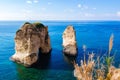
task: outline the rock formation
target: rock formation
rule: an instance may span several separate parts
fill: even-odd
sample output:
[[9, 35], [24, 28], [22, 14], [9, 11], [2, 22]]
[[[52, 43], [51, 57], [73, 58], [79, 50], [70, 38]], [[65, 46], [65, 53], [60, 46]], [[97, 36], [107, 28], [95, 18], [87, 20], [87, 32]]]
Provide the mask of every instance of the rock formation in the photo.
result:
[[109, 72], [108, 75], [110, 76], [107, 76], [111, 79], [109, 80], [120, 80], [120, 69], [118, 68], [114, 68], [116, 67], [112, 66], [109, 68]]
[[50, 39], [48, 33], [48, 27], [47, 27], [40, 23], [34, 23], [32, 24], [27, 22], [16, 32], [15, 41], [15, 51], [16, 51], [14, 55], [10, 58], [14, 61], [22, 64], [25, 66], [30, 66], [38, 60], [38, 53], [40, 52], [46, 54], [44, 53], [49, 53], [51, 49], [50, 43]]
[[76, 39], [76, 34], [74, 29], [73, 26], [68, 26], [63, 33], [63, 37], [62, 35], [63, 39], [63, 52], [68, 55], [73, 55], [74, 57], [77, 53]]

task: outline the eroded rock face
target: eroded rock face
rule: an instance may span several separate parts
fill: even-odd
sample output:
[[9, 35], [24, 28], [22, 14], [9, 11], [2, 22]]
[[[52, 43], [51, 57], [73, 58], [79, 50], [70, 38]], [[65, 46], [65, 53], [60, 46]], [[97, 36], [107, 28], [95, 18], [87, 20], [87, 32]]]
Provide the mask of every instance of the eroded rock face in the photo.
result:
[[48, 28], [43, 25], [44, 24], [38, 23], [33, 23], [33, 24], [26, 22], [28, 23], [26, 23], [16, 32], [15, 41], [15, 51], [16, 51], [14, 55], [10, 58], [14, 61], [22, 64], [25, 66], [29, 66], [36, 62], [38, 59], [38, 53], [40, 49], [40, 52], [46, 54], [44, 53], [49, 53], [51, 49], [50, 43], [50, 39], [48, 33]]
[[62, 35], [63, 39], [63, 52], [68, 55], [73, 55], [73, 56], [77, 54], [77, 50], [76, 39], [76, 34], [74, 29], [73, 26], [68, 26], [63, 33], [63, 37]]
[[111, 75], [110, 78], [110, 80], [120, 80], [120, 69], [118, 68], [116, 68], [112, 66], [113, 67], [110, 67], [109, 71], [109, 75]]

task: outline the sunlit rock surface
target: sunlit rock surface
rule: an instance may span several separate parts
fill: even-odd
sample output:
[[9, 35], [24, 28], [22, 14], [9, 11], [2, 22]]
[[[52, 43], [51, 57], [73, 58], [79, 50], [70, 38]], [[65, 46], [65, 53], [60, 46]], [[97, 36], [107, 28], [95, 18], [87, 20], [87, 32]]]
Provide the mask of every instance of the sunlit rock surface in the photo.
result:
[[62, 35], [63, 39], [63, 52], [68, 55], [76, 55], [77, 54], [77, 50], [76, 39], [76, 34], [74, 29], [73, 26], [68, 26], [63, 33], [63, 37]]
[[[120, 69], [118, 68], [116, 68], [112, 66], [111, 68], [110, 66], [109, 73], [108, 77], [111, 77], [110, 78], [110, 80], [120, 80]], [[110, 75], [111, 76], [109, 76], [109, 75]]]
[[46, 54], [50, 52], [51, 48], [50, 44], [50, 40], [48, 32], [48, 27], [47, 27], [40, 23], [34, 23], [32, 24], [28, 22], [27, 22], [16, 32], [15, 41], [15, 54], [10, 58], [14, 61], [22, 64], [25, 66], [29, 66], [36, 62], [38, 59], [38, 52], [40, 51], [42, 53]]

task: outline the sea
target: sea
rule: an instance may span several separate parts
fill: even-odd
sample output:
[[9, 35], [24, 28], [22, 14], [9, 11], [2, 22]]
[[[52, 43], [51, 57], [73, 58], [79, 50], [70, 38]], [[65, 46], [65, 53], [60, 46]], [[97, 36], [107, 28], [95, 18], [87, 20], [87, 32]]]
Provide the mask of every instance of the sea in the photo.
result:
[[[113, 63], [115, 67], [119, 67], [120, 61], [120, 21], [38, 21], [36, 22], [40, 22], [47, 26], [48, 26], [48, 30], [49, 32], [52, 50], [50, 54], [45, 56], [46, 55], [41, 55], [40, 59], [39, 64], [32, 67], [27, 68], [21, 65], [11, 61], [10, 58], [15, 52], [15, 47], [14, 38], [16, 34], [16, 31], [27, 21], [0, 21], [0, 80], [76, 80], [76, 78], [74, 76], [74, 67], [72, 62], [73, 60], [77, 62], [76, 63], [80, 64], [80, 62], [83, 58], [83, 50], [82, 46], [85, 45], [87, 50], [86, 56], [91, 53], [94, 53], [94, 57], [101, 56], [103, 56], [108, 53], [109, 43], [109, 39], [112, 33], [114, 35], [113, 46], [111, 53], [111, 55], [114, 55], [114, 63]], [[76, 39], [77, 43], [78, 53], [76, 57], [67, 56], [63, 54], [62, 37], [62, 35], [64, 31], [68, 25], [73, 25], [76, 32]], [[35, 22], [37, 21], [28, 21], [32, 23]]]

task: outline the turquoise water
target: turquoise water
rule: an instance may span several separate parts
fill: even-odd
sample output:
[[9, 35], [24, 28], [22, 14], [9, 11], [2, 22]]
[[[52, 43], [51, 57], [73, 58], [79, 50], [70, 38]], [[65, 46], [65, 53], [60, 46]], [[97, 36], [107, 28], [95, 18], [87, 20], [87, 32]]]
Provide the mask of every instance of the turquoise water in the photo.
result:
[[23, 66], [13, 62], [8, 59], [15, 53], [14, 46], [14, 39], [15, 33], [24, 23], [24, 21], [1, 21], [0, 24], [0, 80], [76, 80], [76, 78], [74, 78], [73, 71], [74, 69], [71, 63], [70, 62], [70, 58], [67, 57], [63, 55], [62, 50], [62, 34], [65, 29], [67, 25], [73, 25], [76, 31], [76, 35], [78, 50], [78, 57], [77, 55], [76, 60], [79, 64], [80, 59], [83, 59], [83, 55], [82, 46], [84, 43], [87, 47], [88, 51], [92, 52], [92, 50], [95, 54], [95, 58], [98, 55], [102, 55], [107, 52], [108, 48], [108, 47], [109, 38], [112, 32], [114, 35], [114, 44], [112, 52], [112, 55], [115, 51], [116, 53], [115, 60], [115, 63], [114, 63], [116, 67], [119, 67], [120, 59], [120, 22], [118, 21], [39, 21], [41, 22], [48, 26], [50, 38], [51, 38], [52, 51], [50, 55], [41, 55], [39, 63], [31, 68], [26, 68]]

